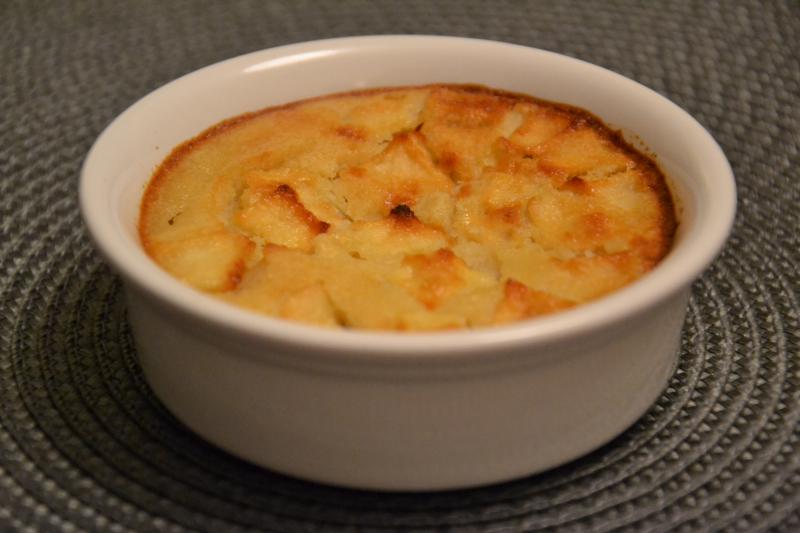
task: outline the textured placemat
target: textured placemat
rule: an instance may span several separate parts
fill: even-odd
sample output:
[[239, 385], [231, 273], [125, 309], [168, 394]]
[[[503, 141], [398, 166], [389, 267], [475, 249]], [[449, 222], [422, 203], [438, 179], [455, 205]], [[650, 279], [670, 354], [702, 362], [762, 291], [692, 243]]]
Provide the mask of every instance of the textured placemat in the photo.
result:
[[[798, 304], [800, 255], [800, 63], [800, 3], [774, 2], [428, 2], [56, 2], [0, 0], [0, 452], [0, 531], [187, 531], [439, 531], [504, 532], [554, 530], [800, 530], [800, 308]], [[128, 329], [119, 281], [93, 252], [79, 218], [76, 195], [80, 163], [100, 129], [137, 98], [178, 75], [240, 53], [300, 40], [368, 33], [427, 33], [484, 37], [551, 49], [600, 64], [644, 83], [682, 105], [712, 132], [730, 157], [740, 187], [740, 210], [732, 239], [718, 261], [694, 287], [679, 367], [663, 396], [637, 424], [607, 446], [582, 459], [542, 475], [476, 490], [429, 494], [385, 494], [349, 491], [302, 482], [256, 468], [213, 448], [183, 428], [158, 404], [141, 377]]]

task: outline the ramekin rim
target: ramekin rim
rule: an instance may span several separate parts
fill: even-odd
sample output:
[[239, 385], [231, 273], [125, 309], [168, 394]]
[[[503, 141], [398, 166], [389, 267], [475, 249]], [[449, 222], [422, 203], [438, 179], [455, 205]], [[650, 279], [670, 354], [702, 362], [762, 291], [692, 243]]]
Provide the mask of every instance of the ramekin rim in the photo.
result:
[[[732, 227], [736, 205], [735, 183], [732, 170], [721, 148], [706, 129], [685, 111], [668, 99], [636, 81], [594, 64], [569, 56], [518, 44], [482, 39], [433, 35], [369, 35], [300, 42], [252, 52], [221, 61], [186, 74], [149, 93], [134, 103], [109, 124], [92, 146], [81, 169], [80, 194], [81, 211], [93, 241], [104, 256], [126, 280], [156, 299], [196, 318], [253, 339], [326, 353], [355, 356], [410, 358], [496, 352], [516, 347], [546, 344], [609, 326], [651, 308], [687, 286], [701, 274], [721, 250]], [[161, 270], [151, 261], [146, 265], [123, 248], [115, 245], [103, 223], [99, 207], [91, 204], [87, 189], [92, 166], [108, 133], [145, 100], [160, 92], [224, 66], [266, 56], [279, 57], [333, 46], [343, 50], [349, 45], [367, 46], [371, 44], [386, 45], [427, 39], [456, 42], [462, 45], [511, 47], [554, 56], [564, 61], [581, 63], [585, 67], [609, 74], [654, 95], [699, 132], [720, 169], [720, 195], [705, 216], [711, 223], [701, 238], [697, 236], [692, 250], [685, 250], [682, 242], [653, 270], [635, 282], [604, 297], [566, 311], [504, 326], [433, 333], [399, 333], [379, 331], [330, 330], [269, 317], [234, 307], [184, 285]], [[674, 255], [680, 252], [686, 264], [679, 273], [673, 273]]]

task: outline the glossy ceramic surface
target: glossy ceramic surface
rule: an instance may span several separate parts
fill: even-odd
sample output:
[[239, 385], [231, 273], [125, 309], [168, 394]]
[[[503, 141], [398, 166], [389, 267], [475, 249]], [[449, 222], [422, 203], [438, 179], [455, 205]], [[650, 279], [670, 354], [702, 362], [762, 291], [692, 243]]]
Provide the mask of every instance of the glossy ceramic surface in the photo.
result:
[[[639, 84], [601, 68], [549, 52], [501, 43], [458, 38], [415, 36], [353, 37], [304, 43], [249, 54], [194, 72], [148, 95], [128, 109], [102, 133], [85, 162], [81, 184], [81, 204], [85, 220], [99, 249], [125, 280], [130, 318], [146, 377], [166, 406], [195, 431], [231, 452], [268, 467], [305, 478], [346, 486], [398, 490], [455, 488], [509, 479], [553, 467], [603, 444], [637, 419], [658, 396], [674, 366], [689, 286], [717, 254], [729, 232], [736, 207], [733, 173], [718, 145], [700, 125], [674, 104]], [[148, 259], [137, 242], [136, 227], [139, 200], [151, 172], [173, 147], [215, 123], [236, 114], [307, 97], [358, 88], [421, 84], [434, 82], [479, 83], [577, 105], [591, 111], [624, 132], [631, 132], [658, 157], [680, 205], [680, 228], [675, 248], [658, 267], [639, 281], [603, 299], [563, 313], [509, 326], [468, 332], [405, 334], [330, 331], [280, 321], [234, 308], [180, 284]]]

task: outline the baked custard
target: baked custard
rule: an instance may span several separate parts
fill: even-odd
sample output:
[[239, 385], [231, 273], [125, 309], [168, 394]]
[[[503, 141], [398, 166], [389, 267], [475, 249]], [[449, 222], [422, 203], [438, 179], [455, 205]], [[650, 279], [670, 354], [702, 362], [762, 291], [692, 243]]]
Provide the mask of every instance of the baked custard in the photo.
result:
[[586, 110], [469, 84], [367, 90], [326, 96], [245, 114], [222, 122], [174, 149], [153, 174], [140, 206], [139, 233], [145, 250], [161, 267], [183, 282], [231, 303], [271, 316], [329, 327], [411, 331], [486, 327], [556, 312], [597, 298], [632, 282], [650, 270], [669, 252], [676, 226], [674, 207], [665, 178], [656, 165]]

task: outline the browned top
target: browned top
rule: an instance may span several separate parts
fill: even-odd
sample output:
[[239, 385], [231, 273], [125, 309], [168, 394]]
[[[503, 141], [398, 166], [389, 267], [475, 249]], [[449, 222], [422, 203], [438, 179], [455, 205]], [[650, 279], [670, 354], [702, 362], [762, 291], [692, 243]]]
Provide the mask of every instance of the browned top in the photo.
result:
[[670, 248], [676, 224], [670, 192], [658, 167], [590, 113], [573, 107], [478, 86], [431, 85], [423, 87], [376, 89], [322, 97], [242, 115], [222, 122], [176, 148], [155, 171], [142, 201], [139, 230], [144, 249], [163, 267], [184, 282], [238, 304], [270, 315], [330, 326], [407, 330], [473, 327], [504, 323], [563, 309], [604, 295], [638, 278], [657, 264]]

